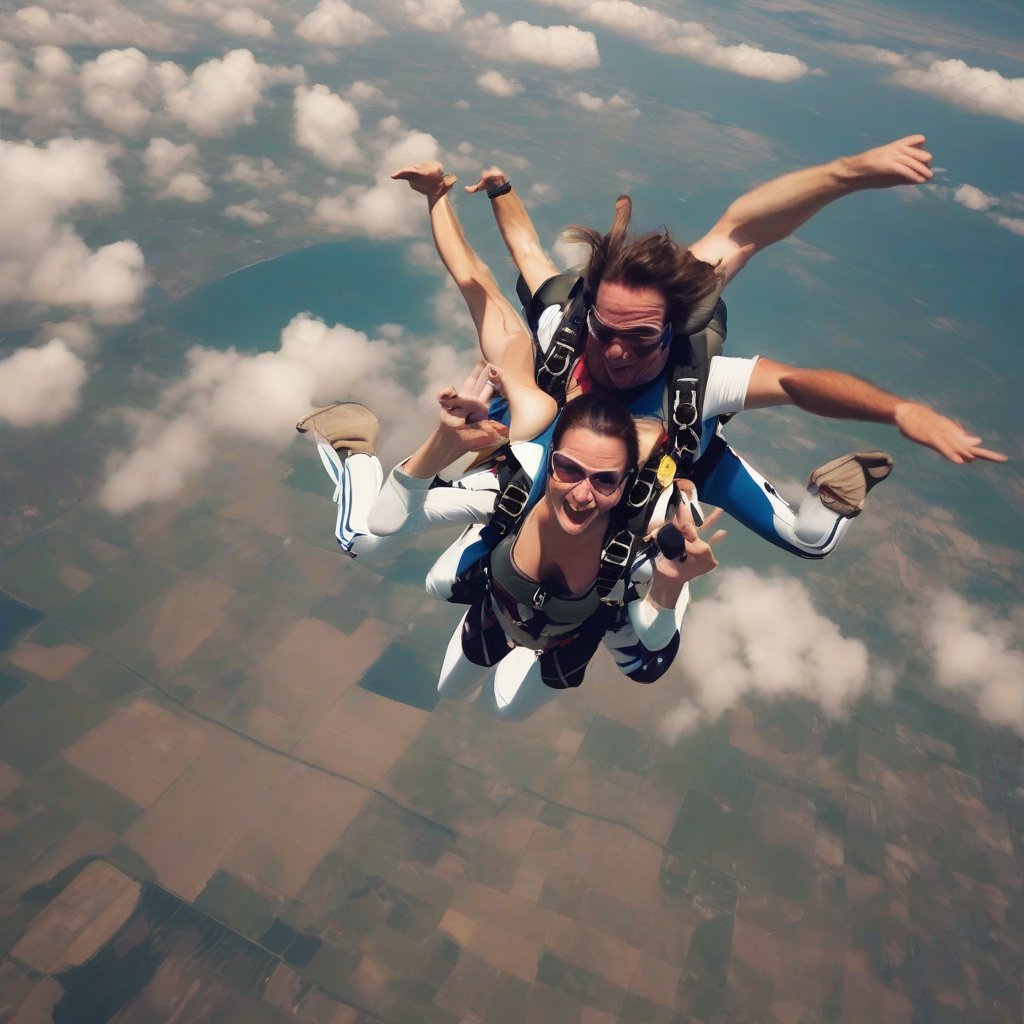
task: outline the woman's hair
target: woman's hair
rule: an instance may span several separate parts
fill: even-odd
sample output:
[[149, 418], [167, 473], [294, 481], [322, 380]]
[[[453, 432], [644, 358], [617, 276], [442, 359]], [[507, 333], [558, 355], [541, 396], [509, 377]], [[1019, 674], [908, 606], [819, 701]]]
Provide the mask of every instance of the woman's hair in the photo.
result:
[[625, 445], [627, 453], [627, 469], [634, 469], [639, 461], [639, 443], [635, 422], [625, 405], [612, 395], [598, 391], [593, 391], [568, 401], [560, 413], [552, 435], [552, 449], [557, 450], [566, 432], [574, 428], [586, 429], [600, 436], [618, 438]]
[[631, 200], [625, 194], [617, 198], [614, 220], [609, 232], [603, 235], [594, 229], [576, 225], [568, 227], [563, 235], [566, 241], [586, 244], [592, 251], [584, 271], [587, 290], [594, 297], [602, 281], [620, 284], [631, 289], [651, 287], [661, 292], [666, 299], [668, 320], [677, 324], [685, 323], [697, 307], [714, 295], [719, 283], [715, 267], [695, 257], [686, 247], [672, 239], [667, 227], [658, 232], [649, 232], [629, 240], [627, 234], [632, 212]]

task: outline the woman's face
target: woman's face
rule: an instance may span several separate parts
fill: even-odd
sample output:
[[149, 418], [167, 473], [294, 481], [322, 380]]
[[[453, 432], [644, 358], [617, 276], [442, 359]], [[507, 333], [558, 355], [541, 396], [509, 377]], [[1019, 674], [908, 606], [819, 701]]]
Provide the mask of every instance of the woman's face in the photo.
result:
[[604, 494], [595, 488], [587, 477], [576, 483], [562, 483], [553, 472], [549, 474], [546, 493], [556, 519], [562, 530], [569, 535], [579, 535], [598, 518], [612, 510], [622, 497], [628, 459], [626, 446], [621, 439], [596, 434], [584, 428], [576, 427], [566, 431], [555, 451], [582, 468], [588, 475], [613, 473], [618, 475], [620, 482], [612, 494]]

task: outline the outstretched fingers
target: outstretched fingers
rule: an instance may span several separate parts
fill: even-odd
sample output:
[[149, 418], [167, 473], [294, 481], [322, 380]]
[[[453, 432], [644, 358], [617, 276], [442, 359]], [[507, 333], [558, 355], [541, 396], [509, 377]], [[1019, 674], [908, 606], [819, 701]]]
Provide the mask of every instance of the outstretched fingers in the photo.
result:
[[481, 172], [480, 180], [474, 185], [465, 187], [465, 192], [471, 194], [502, 186], [508, 182], [506, 175], [497, 166], [493, 166]]

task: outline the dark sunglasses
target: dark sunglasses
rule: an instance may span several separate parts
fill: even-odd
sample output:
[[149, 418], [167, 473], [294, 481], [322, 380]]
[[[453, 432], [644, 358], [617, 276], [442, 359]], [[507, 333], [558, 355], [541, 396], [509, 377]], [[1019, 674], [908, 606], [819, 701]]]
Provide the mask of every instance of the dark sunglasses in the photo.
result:
[[660, 328], [653, 327], [641, 327], [633, 329], [623, 329], [612, 327], [601, 320], [595, 309], [588, 310], [587, 323], [590, 333], [600, 345], [606, 346], [612, 343], [616, 338], [628, 345], [633, 354], [639, 358], [644, 358], [663, 348], [671, 341], [673, 331], [671, 322]]
[[554, 479], [563, 484], [575, 485], [587, 479], [594, 491], [609, 497], [617, 491], [625, 479], [625, 474], [613, 471], [601, 471], [590, 473], [574, 460], [562, 453], [552, 451], [550, 459], [550, 472]]

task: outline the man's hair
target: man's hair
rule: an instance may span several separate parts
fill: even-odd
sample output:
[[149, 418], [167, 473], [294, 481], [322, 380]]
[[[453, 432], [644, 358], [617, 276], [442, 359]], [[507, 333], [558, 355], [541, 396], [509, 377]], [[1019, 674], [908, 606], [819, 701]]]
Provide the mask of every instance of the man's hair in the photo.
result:
[[697, 306], [709, 301], [719, 284], [715, 267], [695, 257], [685, 246], [672, 239], [667, 227], [628, 240], [627, 233], [632, 211], [631, 199], [621, 194], [616, 201], [616, 210], [611, 229], [604, 235], [591, 228], [575, 225], [568, 227], [563, 236], [568, 242], [580, 242], [590, 247], [591, 254], [584, 270], [586, 289], [594, 298], [601, 282], [617, 283], [631, 289], [650, 287], [662, 292], [667, 304], [666, 319], [678, 325], [685, 323]]
[[623, 442], [627, 451], [627, 469], [634, 469], [639, 461], [639, 441], [634, 419], [624, 404], [611, 394], [599, 391], [592, 391], [568, 401], [559, 415], [552, 437], [552, 449], [557, 450], [566, 432], [574, 428], [586, 429], [600, 436], [617, 438]]

